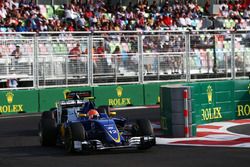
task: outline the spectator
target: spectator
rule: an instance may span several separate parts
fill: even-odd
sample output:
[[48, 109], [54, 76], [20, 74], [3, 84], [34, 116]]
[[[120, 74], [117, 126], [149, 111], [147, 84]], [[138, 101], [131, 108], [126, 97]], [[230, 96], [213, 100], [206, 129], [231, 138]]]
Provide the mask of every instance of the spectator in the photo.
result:
[[16, 45], [16, 49], [11, 53], [11, 57], [12, 55], [15, 59], [19, 59], [22, 55], [21, 51], [20, 50], [20, 46], [18, 45]]
[[183, 13], [181, 17], [179, 19], [179, 23], [182, 27], [186, 27], [187, 25], [186, 19], [186, 15]]
[[81, 71], [80, 69], [82, 68], [81, 65], [80, 59], [82, 52], [80, 48], [80, 43], [78, 43], [77, 42], [76, 47], [72, 48], [69, 53], [69, 60], [70, 60], [69, 64], [70, 66], [70, 70], [71, 74], [79, 74], [80, 70]]
[[104, 46], [103, 41], [102, 43], [100, 40], [99, 45], [96, 50], [96, 52], [95, 50], [96, 54], [98, 54], [96, 57], [95, 61], [96, 61], [97, 68], [103, 68], [98, 70], [100, 71], [107, 72], [108, 72], [108, 64], [107, 59], [105, 55], [105, 50], [103, 44]]
[[[183, 29], [192, 28], [197, 29], [197, 22], [201, 22], [203, 14], [210, 16], [209, 9], [211, 5], [211, 0], [206, 0], [204, 8], [204, 12], [202, 12], [202, 8], [193, 0], [183, 1], [178, 0], [170, 1], [166, 0], [162, 6], [158, 5], [156, 0], [154, 0], [150, 5], [147, 0], [142, 0], [137, 3], [133, 4], [131, 0], [125, 9], [119, 2], [114, 6], [109, 1], [105, 4], [104, 0], [97, 0], [95, 3], [91, 0], [84, 4], [80, 1], [72, 0], [68, 5], [64, 4], [64, 16], [59, 18], [55, 17], [47, 19], [43, 16], [39, 7], [35, 5], [34, 0], [29, 3], [25, 0], [20, 0], [18, 3], [17, 0], [0, 1], [0, 17], [4, 23], [4, 27], [0, 30], [9, 31], [16, 31], [20, 32], [31, 31], [76, 31], [80, 30], [85, 31], [95, 31], [102, 30], [106, 31], [135, 30], [161, 30], [166, 28], [169, 29]], [[229, 19], [245, 19], [249, 18], [249, 10], [246, 11], [246, 1], [221, 0], [219, 10], [221, 15]]]
[[224, 0], [222, 3], [222, 0], [218, 3], [220, 4], [219, 9], [221, 12], [223, 7], [226, 9], [224, 10], [228, 10], [228, 4], [227, 0]]
[[79, 16], [79, 15], [74, 9], [72, 4], [70, 4], [65, 10], [65, 18], [70, 20], [74, 20], [78, 18]]
[[4, 19], [7, 17], [7, 11], [6, 10], [3, 2], [0, 2], [0, 17]]
[[156, 0], [154, 0], [152, 4], [150, 6], [149, 11], [152, 13], [156, 13], [158, 9], [157, 5]]
[[221, 11], [220, 9], [219, 15], [226, 18], [230, 15], [229, 14], [228, 9], [227, 11], [225, 6], [222, 6]]
[[244, 62], [243, 61], [242, 56], [241, 56], [238, 54], [236, 54], [235, 57], [235, 64], [237, 71], [238, 71], [242, 70], [244, 66]]
[[211, 5], [211, 1], [210, 0], [206, 0], [204, 8], [204, 12], [206, 15], [210, 15], [210, 14], [209, 10]]
[[17, 88], [18, 84], [18, 79], [14, 78], [10, 78], [12, 79], [7, 79], [6, 84], [7, 88]]
[[46, 21], [42, 21], [42, 23], [40, 27], [40, 30], [43, 31], [48, 31], [48, 27]]
[[17, 65], [18, 63], [18, 59], [22, 56], [22, 52], [20, 50], [20, 46], [18, 45], [16, 45], [16, 49], [12, 52], [10, 56], [12, 57], [11, 62], [12, 66], [11, 70], [16, 70]]
[[116, 46], [112, 56], [114, 56], [112, 58], [112, 62], [115, 67], [115, 68], [117, 71], [118, 73], [121, 61], [121, 55], [120, 46]]
[[19, 21], [17, 27], [16, 25], [16, 30], [15, 28], [16, 32], [26, 32], [27, 30], [25, 26], [24, 26], [22, 21]]
[[67, 27], [67, 31], [75, 31], [74, 25], [72, 21], [70, 22], [69, 22]]

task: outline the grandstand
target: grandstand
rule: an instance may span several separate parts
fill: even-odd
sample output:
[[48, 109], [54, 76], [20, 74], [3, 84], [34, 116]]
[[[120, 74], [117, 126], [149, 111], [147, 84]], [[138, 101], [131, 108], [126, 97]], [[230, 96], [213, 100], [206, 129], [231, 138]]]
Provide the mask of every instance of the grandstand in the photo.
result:
[[[223, 1], [215, 2], [193, 1], [141, 1], [130, 4], [123, 3], [115, 5], [111, 9], [109, 5], [117, 1], [110, 2], [99, 0], [94, 3], [82, 1], [55, 1], [36, 1], [36, 3], [25, 3], [28, 1], [18, 1], [11, 5], [12, 1], [8, 2], [0, 1], [0, 5], [6, 8], [0, 8], [0, 15], [2, 19], [0, 26], [1, 35], [0, 50], [1, 55], [0, 62], [0, 76], [2, 84], [1, 88], [6, 88], [6, 80], [11, 77], [19, 79], [19, 85], [31, 87], [66, 85], [77, 85], [82, 84], [86, 85], [131, 82], [141, 83], [142, 82], [164, 80], [186, 80], [198, 78], [209, 78], [234, 77], [233, 73], [240, 76], [247, 76], [250, 62], [249, 55], [250, 50], [249, 39], [250, 13], [249, 0], [242, 3], [235, 1], [230, 5]], [[72, 65], [69, 58], [69, 51], [75, 47], [78, 42], [82, 51], [79, 61], [79, 65], [72, 64], [80, 68], [77, 73], [73, 73], [70, 69]], [[17, 60], [11, 55], [18, 44], [23, 55]], [[223, 6], [227, 9], [228, 14], [225, 14]], [[115, 51], [118, 46], [119, 51]], [[13, 66], [15, 60], [17, 64]]]

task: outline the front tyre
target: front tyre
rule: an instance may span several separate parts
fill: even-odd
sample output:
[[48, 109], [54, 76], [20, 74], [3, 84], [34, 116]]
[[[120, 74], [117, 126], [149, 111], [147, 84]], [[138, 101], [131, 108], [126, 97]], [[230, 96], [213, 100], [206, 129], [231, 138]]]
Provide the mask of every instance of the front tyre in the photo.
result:
[[76, 151], [74, 147], [74, 141], [81, 141], [81, 142], [85, 140], [86, 136], [85, 134], [85, 130], [82, 124], [78, 122], [79, 123], [74, 123], [70, 125], [70, 126], [66, 128], [65, 135], [65, 147], [66, 151], [70, 153], [74, 153]]
[[[154, 137], [154, 133], [152, 125], [150, 121], [145, 119], [137, 119], [135, 123], [132, 128], [132, 135], [134, 136], [138, 136], [142, 137], [147, 136]], [[139, 147], [137, 148], [142, 150], [151, 148], [154, 144], [155, 146], [155, 140], [152, 142], [144, 142], [140, 144], [142, 145], [138, 146]]]
[[132, 127], [132, 135], [135, 136], [153, 136], [154, 134], [153, 128], [151, 122], [149, 120], [145, 119], [137, 119], [135, 123]]

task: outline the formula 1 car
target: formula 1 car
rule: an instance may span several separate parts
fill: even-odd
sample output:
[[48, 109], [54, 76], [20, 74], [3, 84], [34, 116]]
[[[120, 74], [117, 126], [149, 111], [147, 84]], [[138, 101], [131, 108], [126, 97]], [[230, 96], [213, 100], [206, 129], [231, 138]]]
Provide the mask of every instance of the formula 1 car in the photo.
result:
[[43, 112], [39, 124], [39, 135], [41, 146], [49, 146], [64, 145], [68, 152], [75, 152], [91, 150], [119, 149], [126, 148], [148, 149], [155, 145], [155, 138], [152, 126], [150, 120], [140, 119], [130, 123], [124, 118], [115, 118], [116, 113], [111, 111], [108, 106], [101, 106], [96, 109], [94, 99], [87, 90], [82, 92], [71, 92], [67, 94], [67, 100], [58, 101], [56, 108]]

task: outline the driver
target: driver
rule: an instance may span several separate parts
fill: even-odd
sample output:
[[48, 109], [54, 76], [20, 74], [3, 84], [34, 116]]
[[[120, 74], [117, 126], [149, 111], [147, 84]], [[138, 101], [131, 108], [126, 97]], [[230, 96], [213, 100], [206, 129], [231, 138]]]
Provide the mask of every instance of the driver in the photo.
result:
[[99, 114], [97, 110], [93, 109], [92, 109], [88, 111], [87, 116], [90, 118], [88, 119], [98, 118], [99, 116]]

